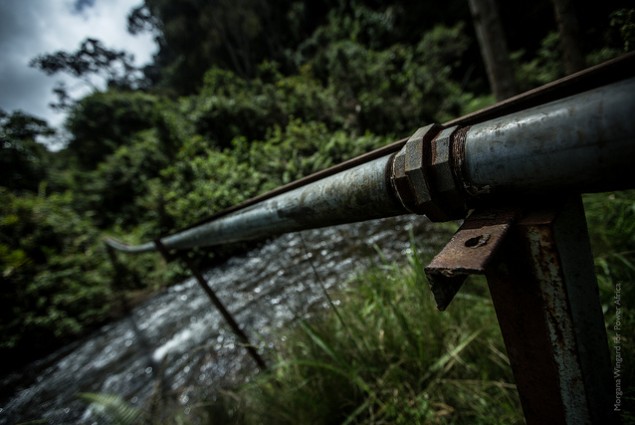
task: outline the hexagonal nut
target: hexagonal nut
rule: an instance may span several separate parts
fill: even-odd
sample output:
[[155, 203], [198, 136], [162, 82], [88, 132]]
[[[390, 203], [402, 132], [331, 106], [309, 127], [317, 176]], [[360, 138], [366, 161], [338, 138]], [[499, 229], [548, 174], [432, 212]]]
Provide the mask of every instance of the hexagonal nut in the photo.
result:
[[405, 155], [405, 173], [407, 177], [414, 197], [415, 205], [419, 206], [431, 200], [431, 196], [425, 174], [424, 165], [425, 146], [436, 134], [440, 127], [438, 124], [433, 124], [419, 128], [409, 139], [404, 147]]
[[452, 137], [458, 128], [458, 126], [454, 126], [443, 130], [430, 143], [430, 162], [428, 173], [431, 190], [438, 198], [438, 202], [443, 205], [443, 209], [450, 218], [462, 218], [465, 211], [465, 204], [461, 193], [458, 189], [453, 174], [451, 161]]
[[[393, 184], [402, 203], [408, 210], [420, 214], [425, 214], [431, 219], [443, 220], [444, 214], [432, 200], [429, 183], [426, 176], [426, 156], [429, 149], [428, 145], [441, 128], [438, 124], [432, 124], [418, 129], [396, 156], [393, 163]], [[404, 183], [403, 174], [406, 175], [407, 187]], [[403, 166], [403, 173], [399, 170]]]
[[441, 131], [436, 138], [431, 141], [430, 173], [430, 179], [436, 193], [443, 193], [451, 191], [455, 188], [454, 179], [451, 168], [450, 159], [451, 140], [452, 134], [456, 131], [458, 127], [454, 126]]

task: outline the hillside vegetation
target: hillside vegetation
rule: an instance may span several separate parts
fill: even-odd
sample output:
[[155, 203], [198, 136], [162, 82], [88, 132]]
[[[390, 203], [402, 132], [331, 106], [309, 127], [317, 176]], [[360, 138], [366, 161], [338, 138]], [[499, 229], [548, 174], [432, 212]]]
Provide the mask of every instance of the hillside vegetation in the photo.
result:
[[[129, 16], [130, 32], [152, 31], [161, 47], [152, 64], [140, 70], [118, 65], [127, 59], [93, 41], [71, 55], [54, 54], [34, 59], [33, 64], [48, 73], [73, 72], [79, 76], [93, 72], [108, 75], [108, 88], [74, 100], [61, 90], [59, 106], [68, 110], [61, 151], [49, 152], [38, 140], [55, 132], [43, 121], [24, 112], [0, 113], [0, 267], [2, 272], [0, 298], [0, 355], [6, 372], [89, 332], [119, 314], [117, 292], [137, 297], [177, 281], [184, 274], [177, 265], [166, 265], [155, 255], [121, 258], [128, 273], [116, 278], [101, 241], [104, 235], [121, 235], [131, 244], [172, 232], [246, 199], [408, 135], [423, 124], [448, 120], [493, 103], [466, 2], [289, 1], [225, 0], [208, 3], [147, 0]], [[509, 373], [500, 367], [505, 361], [499, 341], [493, 336], [488, 359], [478, 360], [470, 347], [476, 335], [494, 333], [487, 318], [466, 330], [452, 319], [432, 319], [451, 334], [411, 372], [430, 379], [404, 383], [408, 396], [401, 399], [402, 389], [390, 389], [363, 367], [343, 375], [336, 369], [352, 361], [338, 350], [350, 350], [324, 338], [316, 329], [347, 338], [336, 319], [329, 318], [306, 327], [299, 346], [287, 348], [293, 357], [321, 350], [312, 361], [282, 361], [280, 372], [296, 380], [274, 384], [290, 391], [316, 378], [307, 371], [334, 359], [339, 365], [328, 372], [346, 378], [353, 398], [341, 418], [399, 418], [406, 424], [417, 415], [432, 421], [459, 396], [475, 401], [466, 393], [452, 394], [454, 374], [445, 372], [454, 361], [441, 356], [448, 351], [474, 358], [474, 365], [459, 363], [478, 384], [478, 398], [487, 393], [496, 399], [516, 399], [508, 390]], [[500, 4], [515, 80], [522, 91], [565, 75], [552, 4], [544, 0], [526, 5]], [[631, 193], [593, 196], [587, 199], [605, 305], [609, 312], [612, 287], [633, 281], [635, 204]], [[578, 13], [585, 31], [580, 41], [586, 65], [592, 65], [632, 49], [635, 44], [635, 11], [626, 2], [608, 1], [600, 5], [582, 1]], [[419, 289], [382, 289], [372, 278], [362, 286], [368, 298], [345, 297], [347, 303], [369, 314], [391, 312], [379, 328], [394, 325], [414, 350], [406, 355], [419, 356], [424, 337], [411, 321], [409, 306], [400, 312], [390, 310], [400, 302], [419, 303]], [[377, 346], [373, 355], [384, 356], [393, 348], [384, 330], [368, 340], [357, 318], [345, 318], [359, 335], [353, 360], [366, 356], [368, 346]], [[195, 252], [197, 262], [210, 265], [252, 245], [240, 244]], [[385, 378], [400, 381], [404, 377], [394, 367], [410, 360], [385, 359]], [[443, 376], [443, 399], [432, 402], [425, 398], [430, 385], [438, 385]], [[396, 280], [417, 282], [421, 277], [417, 267]], [[489, 309], [481, 298], [466, 314], [480, 317], [479, 309]], [[475, 372], [483, 360], [485, 371], [497, 369], [492, 379]], [[506, 416], [506, 407], [486, 413]], [[300, 392], [289, 397], [324, 397]], [[337, 382], [322, 383], [326, 394]], [[625, 297], [633, 290], [624, 285]]]

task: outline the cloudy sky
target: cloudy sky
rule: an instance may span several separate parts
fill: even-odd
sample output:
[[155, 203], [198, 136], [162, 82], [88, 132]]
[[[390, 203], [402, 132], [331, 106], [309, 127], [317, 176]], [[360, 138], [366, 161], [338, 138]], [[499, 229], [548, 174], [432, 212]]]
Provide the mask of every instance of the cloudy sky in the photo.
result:
[[60, 127], [65, 115], [54, 111], [47, 105], [56, 99], [51, 92], [57, 81], [65, 80], [70, 89], [82, 90], [81, 85], [78, 81], [58, 75], [48, 76], [28, 65], [31, 59], [40, 54], [51, 53], [59, 50], [74, 51], [78, 49], [81, 41], [88, 37], [100, 39], [106, 47], [121, 50], [125, 50], [133, 54], [137, 65], [148, 63], [156, 49], [150, 33], [133, 36], [126, 31], [127, 15], [132, 8], [141, 4], [142, 0], [0, 0], [0, 107], [6, 111], [20, 110], [47, 120], [52, 126]]

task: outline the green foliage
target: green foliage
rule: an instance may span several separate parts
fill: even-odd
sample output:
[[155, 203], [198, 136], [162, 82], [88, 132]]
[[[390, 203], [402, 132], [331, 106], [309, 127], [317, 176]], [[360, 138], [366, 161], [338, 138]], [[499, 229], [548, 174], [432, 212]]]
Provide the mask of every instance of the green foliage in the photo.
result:
[[156, 125], [158, 119], [157, 102], [157, 97], [141, 92], [123, 92], [111, 90], [111, 91], [94, 93], [82, 99], [72, 109], [66, 125], [72, 136], [66, 149], [77, 158], [77, 164], [80, 169], [87, 170], [93, 169], [108, 155], [112, 153], [119, 147], [130, 143], [130, 137], [139, 131], [149, 129]]
[[[157, 56], [157, 61], [161, 68], [157, 79], [162, 87], [180, 94], [193, 94], [199, 89], [204, 73], [213, 66], [231, 71], [244, 78], [254, 77], [259, 63], [266, 59], [283, 60], [288, 48], [297, 43], [297, 38], [319, 22], [322, 7], [306, 2], [271, 1], [265, 2], [254, 0], [223, 0], [212, 3], [198, 2], [176, 3], [164, 0], [145, 0], [146, 9], [160, 33], [160, 50]], [[293, 29], [299, 26], [301, 30], [295, 36]], [[293, 14], [287, 12], [291, 9], [301, 12]]]
[[37, 191], [39, 184], [47, 177], [47, 161], [50, 157], [45, 147], [37, 142], [37, 137], [53, 135], [54, 131], [42, 120], [21, 112], [15, 112], [8, 114], [0, 109], [0, 185], [15, 191], [27, 190], [33, 192]]
[[[616, 351], [613, 345], [618, 345], [623, 363], [627, 365], [635, 363], [635, 341], [628, 330], [635, 328], [635, 289], [631, 283], [635, 281], [635, 194], [632, 190], [605, 194], [591, 194], [584, 197], [585, 208], [595, 260], [601, 300], [606, 322], [611, 354], [614, 362]], [[623, 407], [625, 423], [632, 423], [635, 418], [635, 371], [628, 367], [621, 367], [621, 384], [624, 392]], [[616, 333], [615, 326], [619, 319], [620, 325]]]
[[175, 163], [160, 172], [165, 185], [165, 200], [167, 213], [172, 216], [177, 227], [183, 227], [250, 197], [258, 191], [266, 177], [250, 168], [248, 164], [239, 162], [230, 152], [213, 150], [200, 136], [195, 136], [185, 143], [177, 155]]
[[83, 178], [87, 183], [82, 187], [78, 189], [87, 205], [85, 206], [91, 211], [100, 211], [94, 218], [95, 224], [102, 228], [116, 226], [129, 230], [134, 226], [140, 225], [148, 219], [146, 212], [139, 204], [141, 198], [148, 192], [151, 179], [158, 177], [160, 170], [168, 164], [168, 159], [161, 148], [161, 144], [155, 130], [147, 130], [130, 137], [131, 143], [120, 147], [114, 152], [106, 157], [99, 164], [96, 170], [84, 174]]
[[232, 153], [238, 160], [247, 164], [264, 175], [269, 176], [264, 189], [271, 189], [324, 169], [348, 159], [376, 148], [387, 142], [385, 138], [378, 137], [369, 133], [360, 137], [352, 137], [344, 131], [329, 132], [328, 128], [324, 124], [317, 122], [303, 122], [295, 118], [285, 128], [275, 127], [264, 141], [256, 141], [249, 143], [243, 138], [236, 138], [232, 143]]
[[199, 95], [190, 99], [191, 117], [197, 134], [201, 135], [219, 147], [227, 147], [234, 137], [242, 136], [252, 141], [264, 137], [267, 131], [277, 125], [285, 125], [291, 116], [307, 120], [315, 120], [327, 123], [331, 128], [340, 123], [331, 91], [306, 74], [284, 77], [278, 71], [274, 64], [265, 63], [259, 68], [260, 78], [245, 80], [230, 72], [214, 68], [206, 73], [204, 86]]
[[530, 60], [526, 61], [527, 52], [521, 50], [513, 53], [511, 59], [516, 65], [516, 80], [519, 86], [519, 91], [525, 91], [555, 80], [564, 76], [564, 66], [561, 58], [559, 33], [555, 32], [551, 32], [542, 40], [540, 48]]
[[237, 393], [244, 423], [320, 423], [398, 424], [427, 423], [515, 423], [521, 419], [520, 409], [493, 309], [488, 299], [475, 292], [467, 299], [458, 298], [448, 313], [438, 313], [431, 299], [418, 253], [413, 250], [409, 267], [387, 264], [365, 273], [353, 281], [348, 291], [340, 296], [341, 302], [335, 311], [317, 316], [292, 331], [279, 353], [278, 363], [271, 373], [260, 378]]
[[606, 40], [605, 45], [591, 52], [587, 56], [587, 62], [591, 65], [595, 65], [611, 59], [633, 50], [635, 47], [635, 9], [628, 9], [624, 8], [616, 10], [610, 14], [610, 27], [606, 32], [604, 37]]
[[347, 125], [360, 131], [369, 131], [379, 134], [406, 134], [423, 123], [436, 121], [441, 122], [461, 113], [460, 99], [461, 87], [451, 79], [452, 73], [460, 63], [459, 59], [469, 44], [462, 25], [458, 24], [453, 27], [437, 26], [425, 33], [415, 47], [397, 44], [380, 51], [370, 49], [352, 40], [344, 39], [327, 45], [319, 51], [309, 63], [315, 74], [327, 80], [343, 110], [339, 112], [347, 119]]
[[2, 272], [2, 285], [0, 295], [0, 311], [3, 337], [0, 343], [0, 350], [4, 355], [9, 352], [20, 353], [27, 359], [59, 345], [80, 334], [89, 327], [107, 318], [109, 301], [109, 271], [104, 268], [105, 258], [103, 251], [97, 242], [97, 234], [91, 223], [72, 209], [73, 199], [70, 193], [46, 195], [29, 195], [17, 196], [0, 187], [0, 264]]
[[[58, 51], [54, 53], [39, 55], [30, 61], [29, 65], [38, 69], [49, 75], [64, 73], [83, 80], [90, 87], [95, 88], [91, 78], [96, 75], [106, 82], [108, 87], [128, 90], [143, 87], [146, 83], [144, 75], [133, 64], [134, 56], [125, 51], [119, 51], [107, 48], [98, 39], [86, 38], [80, 45], [77, 51], [70, 53], [66, 51]], [[59, 82], [53, 91], [57, 98], [57, 103], [51, 103], [50, 106], [55, 109], [71, 109], [76, 100], [72, 98], [64, 82]]]
[[631, 8], [629, 9], [623, 8], [625, 9], [619, 9], [610, 14], [610, 23], [611, 27], [618, 30], [623, 41], [623, 50], [626, 52], [633, 50], [635, 47], [635, 9]]
[[325, 123], [330, 130], [343, 129], [359, 134], [369, 131], [378, 134], [406, 134], [422, 123], [447, 120], [460, 114], [465, 95], [458, 84], [452, 81], [453, 72], [461, 65], [460, 57], [470, 44], [460, 23], [452, 27], [437, 26], [423, 36], [415, 48], [404, 45], [396, 44], [383, 50], [374, 50], [352, 39], [344, 38], [319, 48], [310, 60], [301, 65], [298, 75], [283, 76], [275, 63], [265, 62], [258, 67], [257, 78], [245, 79], [230, 71], [213, 68], [206, 73], [201, 93], [184, 101], [188, 117], [196, 132], [218, 147], [225, 148], [234, 137], [242, 136], [249, 140], [260, 139], [275, 126], [285, 126], [291, 117]]

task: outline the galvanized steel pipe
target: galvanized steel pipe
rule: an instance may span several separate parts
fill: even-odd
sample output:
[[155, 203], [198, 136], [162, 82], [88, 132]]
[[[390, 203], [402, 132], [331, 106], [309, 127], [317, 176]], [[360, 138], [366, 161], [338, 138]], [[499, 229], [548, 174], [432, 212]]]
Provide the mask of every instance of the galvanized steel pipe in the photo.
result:
[[[183, 249], [201, 246], [208, 246], [253, 239], [305, 229], [323, 227], [398, 215], [408, 212], [397, 201], [393, 194], [387, 176], [391, 155], [380, 158], [288, 192], [194, 228], [161, 239], [161, 243], [168, 249]], [[116, 249], [127, 252], [136, 253], [152, 251], [156, 248], [152, 242], [137, 246], [128, 246], [110, 239], [106, 242]]]
[[470, 127], [465, 137], [463, 175], [465, 179], [464, 186], [472, 196], [507, 193], [538, 193], [573, 190], [586, 192], [622, 189], [633, 185], [635, 174], [635, 78], [604, 87]]
[[[454, 127], [428, 126], [423, 134], [419, 130], [398, 155], [387, 155], [271, 198], [203, 224], [160, 239], [167, 249], [185, 249], [200, 246], [209, 246], [270, 236], [282, 233], [405, 214], [414, 211], [444, 220], [443, 209], [452, 210], [446, 218], [456, 218], [465, 211], [462, 207], [477, 199], [497, 196], [579, 191], [615, 190], [635, 186], [635, 170], [632, 164], [635, 154], [635, 78], [626, 80], [523, 111], [468, 127]], [[110, 239], [106, 242], [115, 249], [128, 252], [144, 252], [156, 250], [153, 242], [131, 247]], [[421, 164], [422, 170], [413, 169], [413, 164]], [[408, 158], [416, 154], [424, 157]]]

